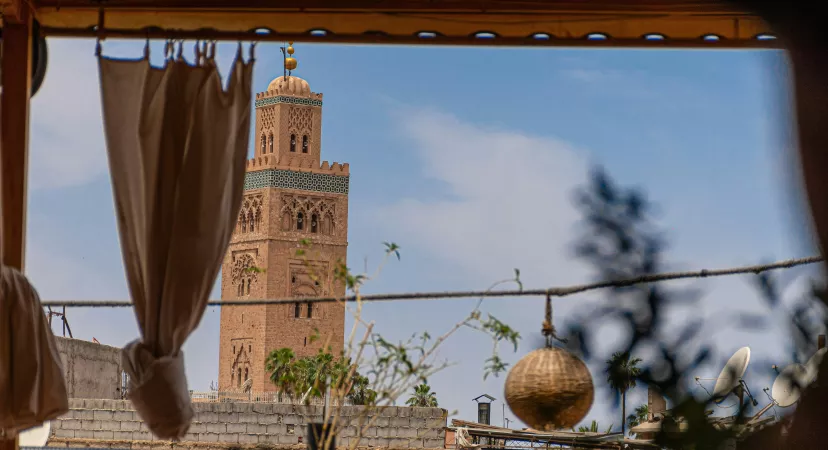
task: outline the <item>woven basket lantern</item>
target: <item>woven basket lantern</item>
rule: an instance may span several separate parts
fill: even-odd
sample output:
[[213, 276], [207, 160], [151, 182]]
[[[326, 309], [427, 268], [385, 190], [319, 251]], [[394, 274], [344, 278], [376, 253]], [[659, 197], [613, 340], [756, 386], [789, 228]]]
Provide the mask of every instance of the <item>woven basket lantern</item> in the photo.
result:
[[516, 364], [509, 373], [505, 385], [505, 398], [510, 408], [515, 415], [532, 428], [542, 431], [551, 431], [563, 428], [571, 428], [580, 422], [590, 410], [594, 396], [594, 388], [589, 370], [582, 361], [564, 349], [553, 347], [546, 347], [529, 353]]
[[520, 360], [509, 372], [505, 385], [505, 398], [512, 412], [531, 428], [542, 431], [551, 431], [563, 428], [571, 428], [580, 422], [590, 410], [594, 397], [594, 388], [590, 372], [582, 360], [564, 349], [552, 346], [552, 339], [558, 339], [555, 334], [551, 316], [551, 300], [547, 296], [546, 317], [542, 332], [547, 338], [547, 347], [533, 351]]

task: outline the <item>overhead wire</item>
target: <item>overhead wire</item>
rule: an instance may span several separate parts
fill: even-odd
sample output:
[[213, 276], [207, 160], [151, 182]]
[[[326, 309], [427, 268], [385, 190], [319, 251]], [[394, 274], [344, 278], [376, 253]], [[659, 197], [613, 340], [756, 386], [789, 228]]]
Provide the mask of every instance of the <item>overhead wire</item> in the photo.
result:
[[[539, 296], [563, 297], [589, 291], [610, 288], [626, 287], [634, 285], [681, 279], [718, 277], [753, 273], [757, 274], [772, 270], [787, 269], [822, 262], [822, 256], [814, 256], [805, 258], [789, 259], [767, 264], [736, 267], [721, 269], [705, 269], [694, 271], [672, 272], [644, 275], [636, 277], [561, 287], [552, 287], [544, 289], [533, 289], [470, 291], [417, 292], [375, 294], [340, 296], [263, 299], [242, 299], [210, 300], [207, 306], [240, 306], [293, 304], [297, 302], [306, 303], [369, 302], [405, 300], [418, 300], [516, 297]], [[121, 300], [61, 300], [63, 301], [41, 301], [43, 307], [73, 307], [77, 308], [132, 307], [132, 302]]]

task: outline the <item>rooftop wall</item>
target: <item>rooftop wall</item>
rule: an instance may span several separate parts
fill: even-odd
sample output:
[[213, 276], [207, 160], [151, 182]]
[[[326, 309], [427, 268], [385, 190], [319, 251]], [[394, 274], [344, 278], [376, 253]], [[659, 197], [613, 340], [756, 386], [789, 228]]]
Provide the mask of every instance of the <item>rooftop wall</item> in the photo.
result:
[[[322, 407], [285, 404], [259, 403], [195, 403], [196, 416], [189, 432], [182, 441], [174, 444], [176, 448], [198, 448], [229, 449], [234, 447], [251, 448], [288, 448], [303, 447], [307, 441], [306, 423], [321, 421]], [[129, 401], [110, 400], [71, 399], [70, 412], [52, 423], [49, 447], [92, 447], [136, 449], [152, 448], [157, 450], [171, 448], [173, 444], [154, 438], [140, 419]], [[431, 449], [444, 448], [447, 412], [440, 408], [387, 407], [371, 413], [377, 416], [374, 424], [363, 433], [358, 446], [391, 449]], [[357, 444], [358, 418], [365, 413], [365, 406], [346, 406], [341, 409], [342, 430], [337, 434], [337, 447], [342, 448]]]
[[92, 342], [68, 338], [56, 337], [56, 342], [63, 367], [69, 398], [121, 399], [120, 391], [122, 371], [120, 349]]

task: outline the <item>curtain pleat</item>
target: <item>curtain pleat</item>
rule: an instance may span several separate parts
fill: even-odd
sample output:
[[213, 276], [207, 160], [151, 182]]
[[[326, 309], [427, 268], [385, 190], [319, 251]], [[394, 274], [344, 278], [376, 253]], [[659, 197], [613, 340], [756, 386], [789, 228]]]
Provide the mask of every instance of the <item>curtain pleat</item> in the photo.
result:
[[239, 47], [226, 92], [222, 89], [220, 74], [211, 59], [197, 67], [178, 59], [169, 59], [163, 69], [151, 67], [148, 60], [128, 61], [99, 58], [105, 133], [124, 264], [141, 338], [128, 344], [122, 351], [123, 366], [130, 376], [129, 396], [139, 414], [156, 436], [163, 439], [180, 439], [188, 430], [193, 414], [184, 369], [182, 346], [201, 320], [228, 245], [241, 202], [249, 137], [253, 61], [244, 62]]

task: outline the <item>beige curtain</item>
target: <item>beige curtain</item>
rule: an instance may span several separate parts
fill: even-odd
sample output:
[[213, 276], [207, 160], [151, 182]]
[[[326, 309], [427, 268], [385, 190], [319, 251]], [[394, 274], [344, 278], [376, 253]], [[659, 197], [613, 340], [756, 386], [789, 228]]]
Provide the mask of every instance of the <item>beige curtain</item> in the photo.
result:
[[130, 376], [129, 397], [150, 430], [161, 439], [181, 439], [188, 430], [193, 414], [184, 369], [182, 345], [200, 322], [226, 250], [240, 208], [250, 127], [253, 58], [244, 63], [240, 46], [231, 70], [228, 89], [223, 91], [219, 73], [212, 58], [200, 56], [196, 67], [179, 58], [168, 57], [164, 68], [151, 68], [147, 55], [139, 61], [99, 58], [105, 132], [124, 263], [135, 313], [142, 337], [124, 347], [122, 356], [125, 369]]
[[55, 341], [40, 303], [39, 295], [23, 274], [12, 268], [3, 266], [0, 271], [0, 438], [4, 432], [8, 438], [20, 431], [39, 425], [46, 421], [56, 418], [69, 410], [67, 392], [60, 358]]

